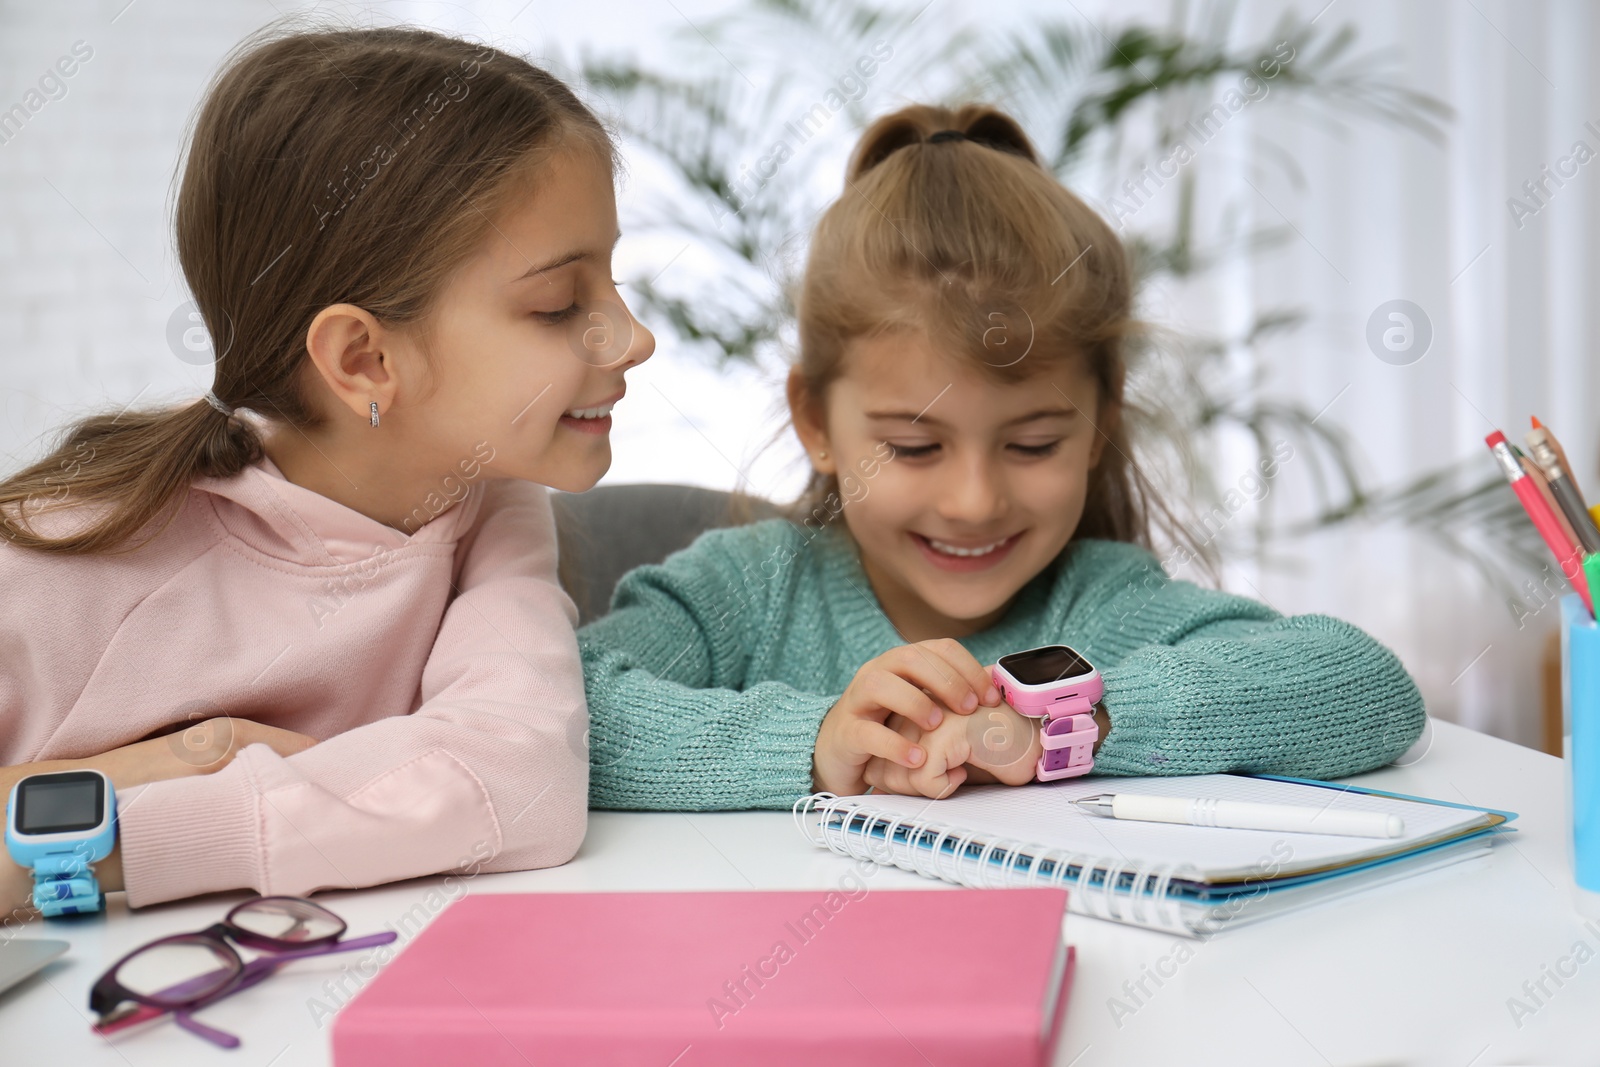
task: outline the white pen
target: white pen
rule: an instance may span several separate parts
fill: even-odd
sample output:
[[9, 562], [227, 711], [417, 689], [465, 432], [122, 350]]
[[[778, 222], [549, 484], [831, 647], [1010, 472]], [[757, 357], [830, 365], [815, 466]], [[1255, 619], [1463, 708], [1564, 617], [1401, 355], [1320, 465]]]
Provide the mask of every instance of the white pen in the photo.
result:
[[1133, 794], [1099, 794], [1072, 801], [1082, 810], [1101, 817], [1218, 827], [1386, 838], [1400, 837], [1405, 830], [1401, 816], [1377, 812], [1361, 812], [1301, 806], [1209, 799], [1168, 797]]

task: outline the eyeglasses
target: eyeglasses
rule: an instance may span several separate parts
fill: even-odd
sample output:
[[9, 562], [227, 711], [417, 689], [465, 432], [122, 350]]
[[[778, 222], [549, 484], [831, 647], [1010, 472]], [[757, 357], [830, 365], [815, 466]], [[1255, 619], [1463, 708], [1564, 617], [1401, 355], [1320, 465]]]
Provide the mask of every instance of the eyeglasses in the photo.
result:
[[[100, 1017], [93, 1030], [105, 1035], [171, 1012], [179, 1026], [222, 1047], [235, 1049], [241, 1043], [236, 1036], [208, 1026], [193, 1018], [193, 1012], [258, 983], [292, 960], [374, 947], [396, 940], [394, 930], [341, 941], [347, 927], [342, 919], [319, 905], [300, 897], [269, 896], [253, 899], [231, 909], [222, 921], [202, 931], [161, 938], [127, 954], [96, 981], [90, 993], [89, 1007]], [[264, 954], [245, 963], [229, 941]]]

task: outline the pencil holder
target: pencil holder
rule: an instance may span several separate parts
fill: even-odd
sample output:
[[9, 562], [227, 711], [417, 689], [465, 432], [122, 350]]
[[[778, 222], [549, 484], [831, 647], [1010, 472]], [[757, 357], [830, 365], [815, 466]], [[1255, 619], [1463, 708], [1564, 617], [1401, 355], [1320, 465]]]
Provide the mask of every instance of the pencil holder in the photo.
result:
[[1568, 801], [1572, 827], [1570, 855], [1576, 884], [1576, 899], [1581, 911], [1591, 915], [1600, 914], [1600, 628], [1577, 595], [1570, 594], [1562, 598], [1562, 679], [1564, 756], [1568, 773]]

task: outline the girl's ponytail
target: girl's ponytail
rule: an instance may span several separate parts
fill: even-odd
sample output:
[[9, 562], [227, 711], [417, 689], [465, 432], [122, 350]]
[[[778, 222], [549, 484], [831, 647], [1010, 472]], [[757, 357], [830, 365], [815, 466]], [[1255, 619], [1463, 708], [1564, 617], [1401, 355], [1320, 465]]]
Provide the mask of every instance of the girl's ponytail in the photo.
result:
[[[166, 520], [148, 535], [157, 535], [179, 512], [172, 506], [195, 478], [205, 476], [230, 477], [263, 454], [258, 430], [239, 417], [225, 415], [203, 399], [180, 407], [94, 415], [70, 425], [51, 454], [0, 483], [0, 530], [15, 545], [63, 554], [128, 551], [144, 543], [132, 539], [166, 511]], [[89, 514], [100, 519], [69, 531], [43, 537], [32, 520], [71, 505], [90, 504]]]
[[1037, 151], [1020, 126], [1008, 115], [985, 105], [968, 105], [954, 111], [922, 105], [911, 105], [880, 119], [863, 134], [847, 166], [848, 184], [853, 183], [897, 150], [914, 144], [939, 143], [936, 139], [952, 131], [968, 142], [1018, 156], [1037, 166], [1039, 162]]
[[[613, 175], [617, 150], [604, 126], [563, 82], [524, 59], [490, 47], [411, 27], [300, 29], [293, 16], [246, 39], [216, 75], [195, 120], [174, 213], [177, 252], [185, 280], [217, 350], [213, 391], [223, 404], [304, 431], [326, 418], [303, 389], [307, 329], [320, 309], [342, 302], [362, 307], [390, 328], [418, 327], [426, 357], [426, 319], [451, 273], [480, 246], [497, 216], [516, 199], [536, 192], [541, 165], [558, 151], [588, 151]], [[169, 509], [174, 518], [187, 486], [198, 476], [231, 477], [263, 454], [257, 426], [202, 399], [174, 408], [93, 415], [67, 428], [51, 455], [0, 482], [0, 533], [16, 545], [63, 554], [117, 551]], [[31, 521], [71, 505], [71, 523], [43, 528]]]

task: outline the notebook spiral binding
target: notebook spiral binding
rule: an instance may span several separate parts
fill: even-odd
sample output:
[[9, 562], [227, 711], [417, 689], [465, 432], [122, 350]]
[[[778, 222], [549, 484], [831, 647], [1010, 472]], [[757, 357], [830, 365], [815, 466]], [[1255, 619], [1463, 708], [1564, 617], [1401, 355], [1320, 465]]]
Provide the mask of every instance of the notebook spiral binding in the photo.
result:
[[995, 888], [1011, 886], [1051, 886], [1069, 889], [1068, 911], [1191, 937], [1194, 931], [1185, 923], [1172, 880], [1187, 876], [1198, 880], [1200, 872], [1190, 865], [1129, 864], [1070, 850], [1048, 849], [1027, 856], [1024, 842], [1001, 838], [988, 842], [973, 856], [975, 832], [960, 832], [944, 824], [928, 820], [913, 820], [872, 812], [856, 797], [841, 797], [822, 791], [797, 800], [791, 811], [799, 829], [814, 844], [838, 853], [972, 888]]

